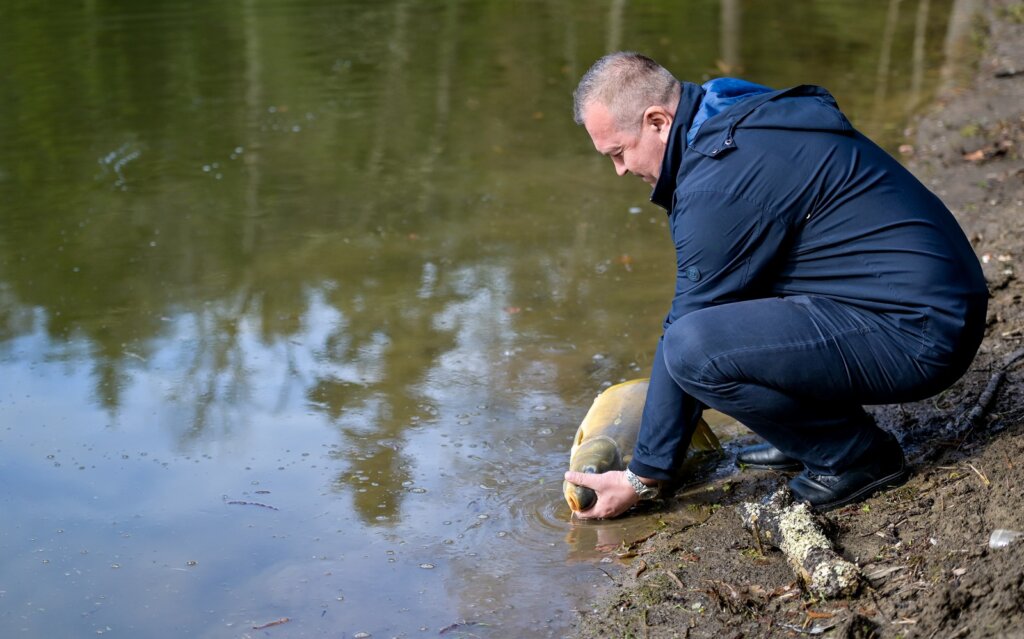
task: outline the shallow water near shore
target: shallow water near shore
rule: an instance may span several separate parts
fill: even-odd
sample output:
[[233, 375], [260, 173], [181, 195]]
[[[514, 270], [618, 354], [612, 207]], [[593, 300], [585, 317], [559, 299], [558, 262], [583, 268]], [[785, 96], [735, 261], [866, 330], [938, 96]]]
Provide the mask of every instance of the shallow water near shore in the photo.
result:
[[[906, 116], [930, 95], [942, 58], [949, 2], [869, 3], [616, 2], [241, 2], [223, 6], [182, 2], [89, 2], [59, 9], [21, 0], [0, 8], [0, 48], [7, 98], [0, 106], [0, 403], [0, 627], [4, 636], [289, 637], [348, 636], [563, 636], [602, 579], [603, 559], [668, 522], [657, 509], [615, 522], [573, 523], [559, 489], [573, 434], [595, 394], [613, 382], [645, 376], [672, 290], [674, 261], [664, 222], [639, 179], [618, 180], [571, 118], [571, 90], [590, 62], [609, 49], [642, 49], [689, 81], [731, 73], [774, 86], [819, 82], [832, 90], [854, 123], [895, 151]], [[725, 458], [706, 476], [729, 471]]]

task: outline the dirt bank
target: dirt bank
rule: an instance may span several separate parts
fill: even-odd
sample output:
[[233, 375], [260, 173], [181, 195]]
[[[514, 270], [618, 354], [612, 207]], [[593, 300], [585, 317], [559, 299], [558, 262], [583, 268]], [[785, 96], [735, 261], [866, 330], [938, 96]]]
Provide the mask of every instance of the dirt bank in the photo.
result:
[[[580, 611], [577, 635], [583, 637], [832, 637], [1024, 637], [1024, 543], [990, 550], [989, 537], [994, 529], [1024, 529], [1024, 364], [1005, 365], [1008, 356], [1024, 346], [1024, 294], [1017, 274], [1024, 247], [1024, 2], [1007, 0], [978, 1], [978, 15], [967, 18], [964, 34], [976, 47], [967, 72], [953, 73], [936, 106], [917, 121], [902, 150], [911, 169], [945, 200], [958, 217], [983, 261], [991, 293], [988, 333], [971, 371], [954, 387], [927, 402], [874, 408], [880, 423], [901, 438], [915, 471], [907, 485], [829, 514], [825, 522], [843, 557], [858, 563], [868, 580], [857, 598], [821, 601], [800, 590], [782, 553], [758, 546], [742, 526], [735, 505], [766, 495], [787, 478], [776, 473], [747, 471], [731, 475], [698, 493], [715, 511], [702, 525], [660, 533], [632, 550], [614, 575], [617, 584], [592, 609]], [[988, 405], [978, 400], [1002, 372], [1001, 382]]]

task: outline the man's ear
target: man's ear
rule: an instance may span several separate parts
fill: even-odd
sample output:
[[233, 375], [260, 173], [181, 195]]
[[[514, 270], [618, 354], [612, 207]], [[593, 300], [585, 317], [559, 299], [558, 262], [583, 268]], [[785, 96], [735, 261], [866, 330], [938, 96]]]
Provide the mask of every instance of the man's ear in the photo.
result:
[[667, 111], [664, 107], [655, 105], [647, 108], [644, 113], [643, 118], [643, 124], [644, 128], [650, 128], [658, 135], [662, 142], [667, 142], [673, 119], [673, 115]]

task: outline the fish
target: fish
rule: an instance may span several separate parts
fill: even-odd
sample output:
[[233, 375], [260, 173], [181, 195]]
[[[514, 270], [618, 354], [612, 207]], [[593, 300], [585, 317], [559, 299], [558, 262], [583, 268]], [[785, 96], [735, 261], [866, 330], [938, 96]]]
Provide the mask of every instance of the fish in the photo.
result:
[[[640, 378], [614, 385], [601, 392], [595, 399], [576, 432], [570, 452], [569, 470], [587, 473], [601, 473], [614, 470], [624, 470], [630, 461], [640, 428], [641, 419], [649, 384], [649, 378]], [[563, 481], [563, 494], [573, 512], [586, 511], [597, 502], [596, 493], [592, 489]], [[717, 437], [702, 417], [698, 423], [690, 444], [690, 451], [710, 451], [721, 450], [721, 445]]]

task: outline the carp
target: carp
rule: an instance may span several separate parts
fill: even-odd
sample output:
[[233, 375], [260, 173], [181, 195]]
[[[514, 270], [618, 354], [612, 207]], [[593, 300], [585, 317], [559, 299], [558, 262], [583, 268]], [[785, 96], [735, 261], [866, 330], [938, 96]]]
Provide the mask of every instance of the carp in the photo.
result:
[[[612, 470], [624, 470], [630, 461], [639, 430], [649, 382], [646, 377], [625, 382], [609, 387], [597, 396], [577, 430], [570, 453], [570, 470], [587, 473], [601, 473]], [[591, 489], [563, 481], [563, 494], [570, 508], [575, 512], [588, 510], [597, 500], [596, 493]], [[721, 444], [702, 417], [698, 423], [690, 444], [690, 450], [703, 451], [721, 450]]]

